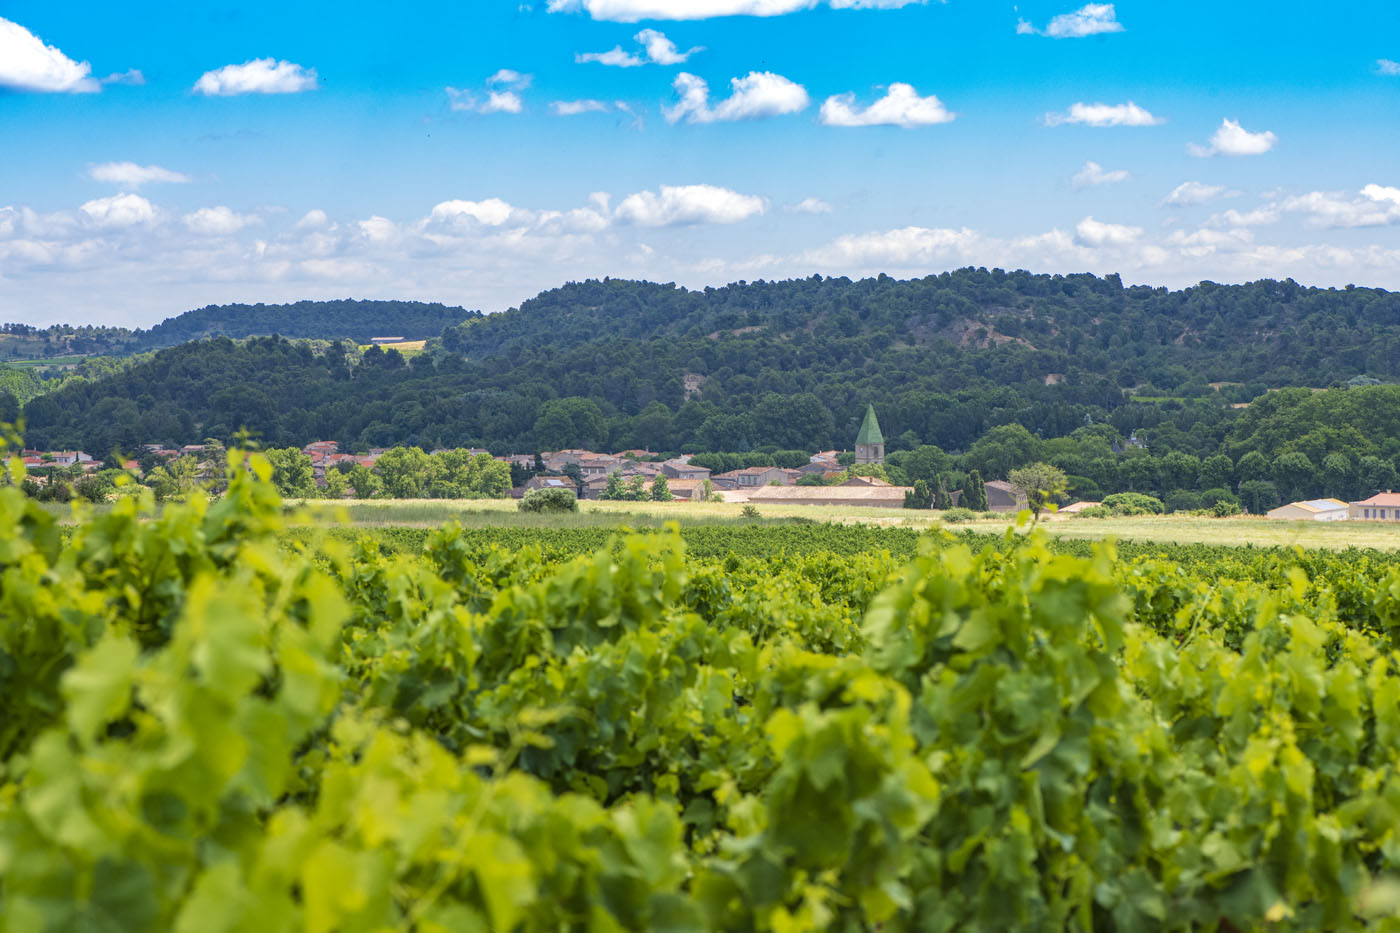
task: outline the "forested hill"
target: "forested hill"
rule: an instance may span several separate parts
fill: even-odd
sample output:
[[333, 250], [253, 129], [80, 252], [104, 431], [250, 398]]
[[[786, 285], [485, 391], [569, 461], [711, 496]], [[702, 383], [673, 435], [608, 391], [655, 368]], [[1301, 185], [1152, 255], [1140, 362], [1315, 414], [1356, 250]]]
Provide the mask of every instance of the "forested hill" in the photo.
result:
[[809, 449], [850, 446], [868, 403], [874, 403], [891, 446], [930, 444], [963, 451], [990, 429], [1015, 423], [1046, 439], [1107, 421], [1123, 435], [1142, 428], [1168, 447], [1213, 451], [1238, 414], [1230, 408], [1272, 388], [1400, 381], [1400, 295], [1370, 289], [1320, 290], [1272, 280], [1239, 286], [1204, 285], [1182, 291], [1123, 287], [1116, 277], [1046, 276], [971, 269], [911, 281], [817, 278], [693, 291], [632, 281], [583, 282], [545, 293], [514, 310], [449, 327], [440, 345], [407, 363], [396, 353], [321, 350], [263, 337], [240, 344], [224, 339], [183, 344], [111, 376], [73, 384], [27, 403], [28, 440], [39, 447], [79, 447], [99, 453], [149, 442], [186, 443], [249, 428], [277, 446], [331, 438], [347, 446], [485, 446], [499, 452], [575, 446], [742, 451], [762, 446]]
[[45, 328], [10, 323], [0, 329], [0, 359], [47, 358], [72, 355], [123, 355], [175, 346], [182, 343], [218, 335], [237, 339], [275, 334], [293, 338], [332, 340], [347, 339], [362, 344], [381, 336], [396, 336], [411, 340], [438, 337], [446, 327], [458, 325], [480, 314], [437, 303], [402, 301], [339, 300], [303, 301], [292, 304], [245, 304], [211, 305], [167, 319], [148, 330], [90, 326], [57, 325]]
[[963, 348], [1015, 344], [1042, 356], [1064, 354], [1065, 367], [1121, 376], [1124, 387], [1150, 381], [1159, 389], [1175, 389], [1183, 374], [1148, 373], [1152, 367], [1178, 365], [1208, 381], [1265, 381], [1272, 385], [1321, 385], [1359, 375], [1400, 377], [1400, 356], [1394, 353], [1400, 333], [1400, 294], [1377, 289], [1319, 289], [1270, 280], [1234, 286], [1205, 283], [1182, 290], [1122, 286], [1118, 276], [1055, 276], [970, 268], [914, 280], [825, 278], [737, 284], [694, 291], [668, 285], [620, 280], [591, 280], [548, 291], [505, 313], [479, 316], [443, 334], [447, 348], [480, 359], [513, 347], [573, 346], [602, 339], [710, 339], [733, 335], [818, 344], [865, 337], [876, 347]]

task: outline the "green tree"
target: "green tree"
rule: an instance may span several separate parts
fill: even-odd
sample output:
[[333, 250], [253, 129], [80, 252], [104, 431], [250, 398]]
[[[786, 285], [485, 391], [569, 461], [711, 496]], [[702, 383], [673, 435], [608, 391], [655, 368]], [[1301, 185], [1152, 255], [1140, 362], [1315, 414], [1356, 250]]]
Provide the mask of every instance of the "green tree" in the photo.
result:
[[662, 502], [668, 502], [673, 501], [673, 496], [669, 488], [669, 484], [667, 478], [664, 474], [658, 474], [651, 485], [650, 498], [655, 501]]
[[964, 456], [964, 464], [982, 474], [995, 477], [1008, 476], [1011, 470], [1038, 460], [1040, 443], [1025, 427], [1019, 424], [1010, 424], [991, 429], [970, 446]]
[[932, 508], [939, 510], [944, 510], [951, 509], [954, 503], [943, 476], [939, 475], [936, 481], [936, 486], [933, 493]]
[[928, 484], [925, 480], [919, 479], [914, 482], [912, 489], [906, 491], [904, 495], [904, 509], [928, 509], [934, 506], [934, 498]]
[[345, 476], [357, 499], [369, 499], [378, 496], [382, 491], [383, 485], [379, 475], [363, 464], [356, 463]]
[[1239, 489], [1240, 502], [1248, 512], [1258, 515], [1263, 514], [1279, 504], [1279, 492], [1273, 483], [1266, 480], [1252, 479], [1241, 482]]
[[1220, 453], [1204, 458], [1197, 476], [1197, 486], [1202, 489], [1227, 488], [1233, 486], [1234, 465], [1228, 456]]
[[624, 498], [630, 501], [645, 501], [648, 497], [644, 478], [640, 475], [634, 475], [626, 485], [624, 493]]
[[264, 455], [272, 467], [272, 482], [283, 497], [306, 498], [315, 496], [317, 490], [314, 478], [314, 471], [311, 458], [298, 449], [290, 447], [265, 450]]
[[616, 472], [611, 472], [607, 476], [604, 490], [600, 493], [599, 498], [605, 500], [621, 500], [625, 498], [625, 491], [623, 482], [620, 473]]
[[416, 447], [396, 447], [384, 452], [377, 460], [374, 469], [382, 481], [384, 493], [391, 498], [424, 498], [434, 480], [436, 462], [420, 448]]
[[322, 490], [322, 495], [328, 499], [343, 499], [349, 490], [349, 481], [346, 473], [336, 469], [328, 469], [325, 474], [325, 484]]
[[567, 397], [548, 401], [541, 406], [533, 427], [535, 438], [542, 449], [594, 448], [602, 444], [607, 435], [605, 419], [597, 403], [591, 399], [582, 397]]
[[961, 492], [960, 503], [961, 507], [977, 512], [987, 512], [988, 506], [984, 483], [980, 470], [974, 469], [968, 473]]
[[1066, 474], [1058, 468], [1043, 462], [1037, 462], [1024, 467], [1012, 470], [1008, 477], [1008, 481], [1015, 490], [1026, 498], [1029, 507], [1037, 518], [1046, 506], [1061, 499], [1067, 487]]

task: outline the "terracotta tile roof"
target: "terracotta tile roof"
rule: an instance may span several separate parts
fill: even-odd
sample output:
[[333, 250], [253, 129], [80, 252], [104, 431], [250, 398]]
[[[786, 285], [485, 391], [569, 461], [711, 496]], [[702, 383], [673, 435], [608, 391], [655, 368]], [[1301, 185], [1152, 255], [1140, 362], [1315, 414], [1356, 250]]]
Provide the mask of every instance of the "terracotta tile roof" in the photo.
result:
[[1400, 494], [1387, 490], [1388, 491], [1378, 493], [1367, 499], [1354, 503], [1355, 505], [1364, 506], [1400, 507]]

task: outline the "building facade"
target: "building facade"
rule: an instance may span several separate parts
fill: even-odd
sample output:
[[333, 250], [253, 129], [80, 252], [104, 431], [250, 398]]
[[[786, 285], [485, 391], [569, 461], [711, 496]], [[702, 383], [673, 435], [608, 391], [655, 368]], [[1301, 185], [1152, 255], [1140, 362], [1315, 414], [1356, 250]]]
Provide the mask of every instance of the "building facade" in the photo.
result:
[[857, 438], [855, 446], [857, 464], [882, 464], [885, 457], [885, 443], [872, 403], [868, 408]]

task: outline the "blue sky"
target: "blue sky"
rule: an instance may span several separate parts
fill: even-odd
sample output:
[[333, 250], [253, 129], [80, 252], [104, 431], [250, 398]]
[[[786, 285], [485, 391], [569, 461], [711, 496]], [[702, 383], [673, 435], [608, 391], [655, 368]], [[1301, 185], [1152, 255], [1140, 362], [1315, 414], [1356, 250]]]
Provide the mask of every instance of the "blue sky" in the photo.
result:
[[1290, 276], [1309, 285], [1400, 285], [1400, 4], [1356, 1], [1323, 11], [1300, 3], [993, 3], [982, 0], [479, 0], [470, 3], [108, 4], [0, 0], [0, 319], [145, 324], [205, 303], [355, 296], [424, 298], [497, 311], [566, 280], [613, 274], [698, 285], [814, 274], [915, 276], [970, 264], [1051, 272], [1120, 272], [1126, 281], [1171, 285]]

